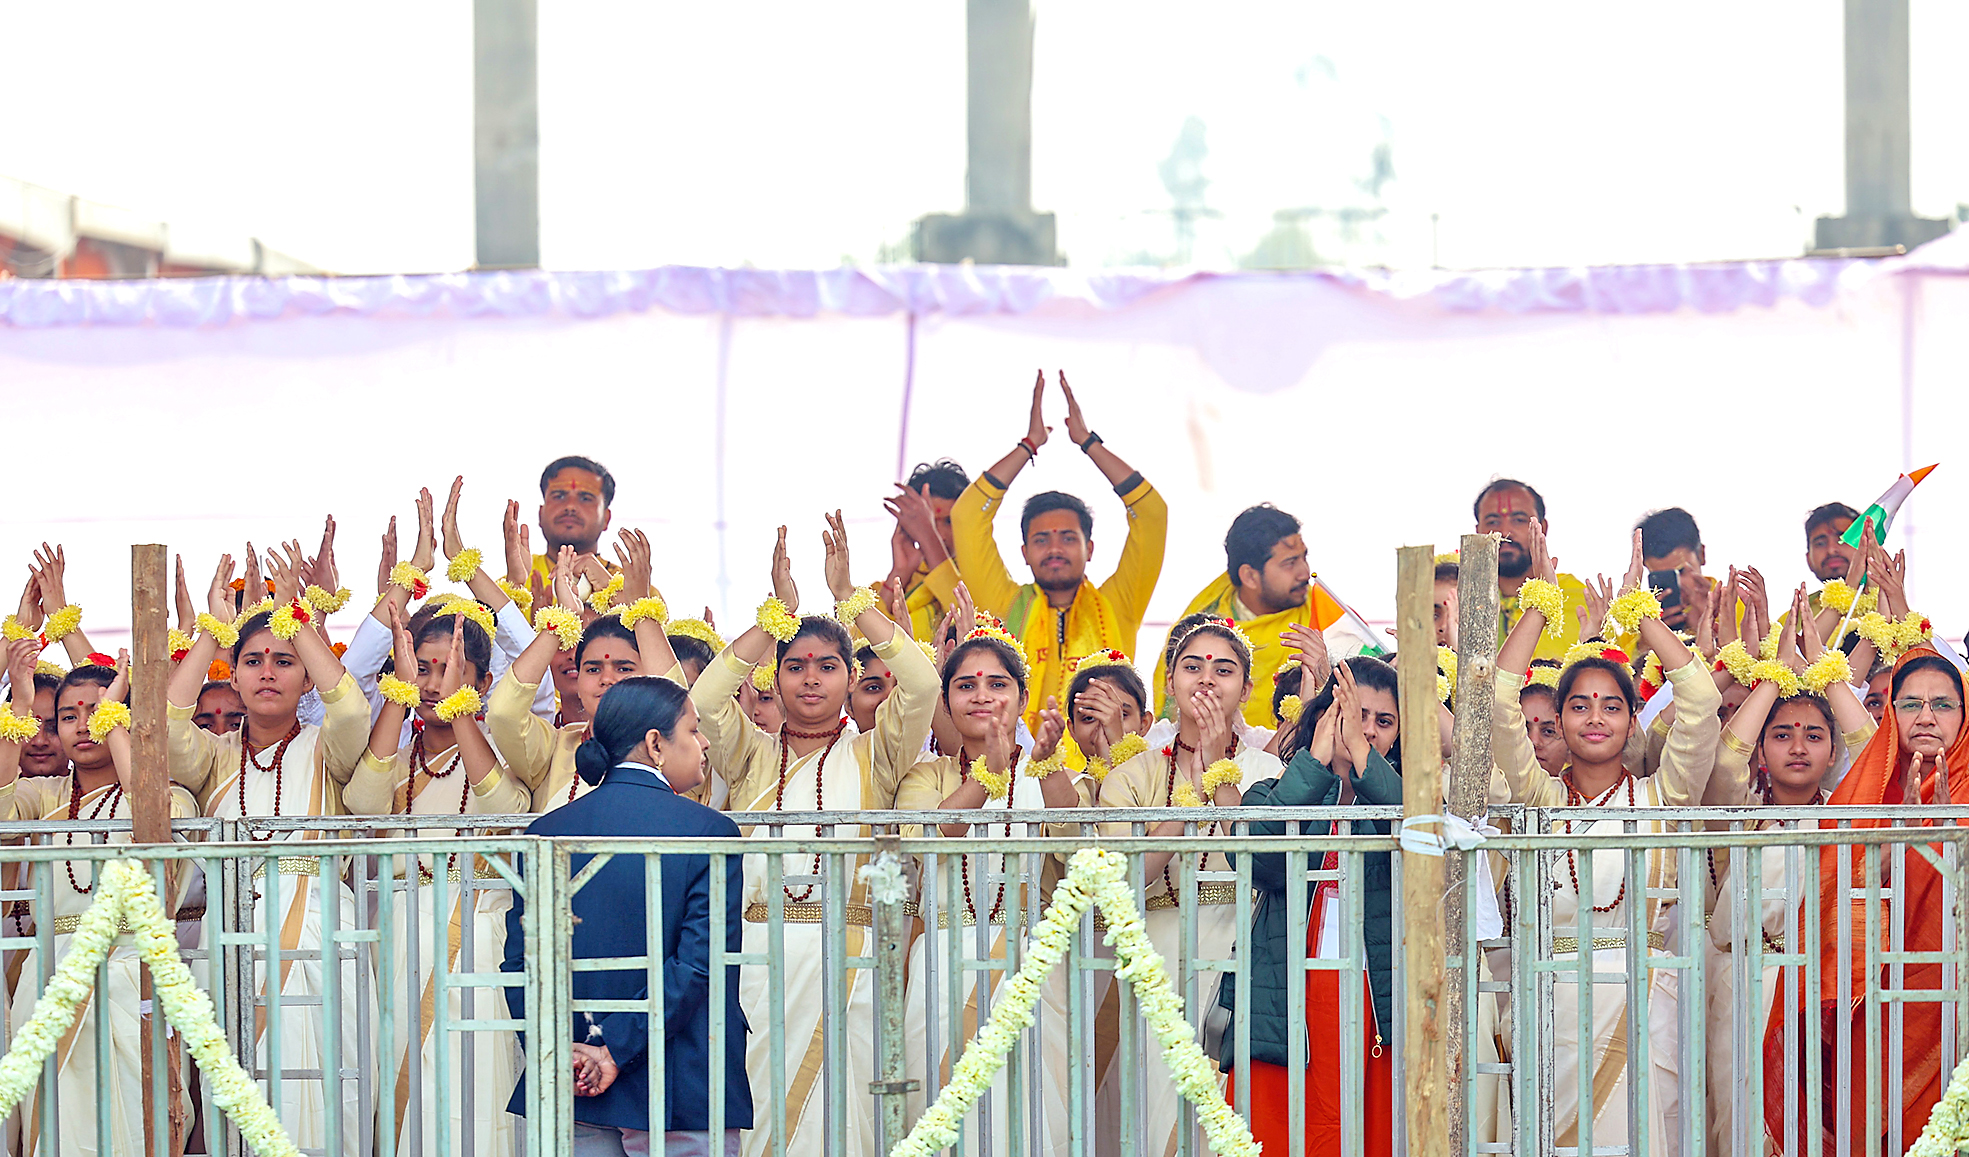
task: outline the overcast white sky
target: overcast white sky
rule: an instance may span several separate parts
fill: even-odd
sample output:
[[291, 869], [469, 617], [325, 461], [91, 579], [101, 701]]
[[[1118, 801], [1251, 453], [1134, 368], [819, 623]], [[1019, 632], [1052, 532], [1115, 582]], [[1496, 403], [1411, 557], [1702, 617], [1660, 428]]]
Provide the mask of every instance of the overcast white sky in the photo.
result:
[[[1192, 253], [1196, 264], [1225, 266], [1253, 248], [1279, 210], [1381, 208], [1386, 214], [1350, 244], [1322, 238], [1322, 253], [1358, 261], [1465, 266], [1698, 260], [1798, 254], [1817, 215], [1841, 212], [1841, 0], [1579, 4], [1574, 0], [1188, 3], [1159, 0], [1037, 0], [1035, 108], [1035, 204], [1060, 215], [1060, 244], [1076, 266], [1173, 254], [1170, 199], [1156, 172], [1189, 117], [1204, 123], [1209, 209]], [[252, 236], [324, 268], [347, 272], [455, 270], [472, 263], [471, 4], [466, 0], [351, 0], [328, 8], [211, 0], [190, 7], [89, 0], [0, 0], [0, 34], [8, 45], [0, 110], [0, 173], [137, 210], [185, 231]], [[964, 0], [860, 0], [848, 5], [541, 0], [543, 258], [555, 268], [629, 268], [671, 263], [804, 267], [875, 261], [924, 212], [960, 208], [963, 188]], [[1969, 72], [1953, 65], [1969, 35], [1969, 7], [1952, 0], [1912, 0], [1916, 210], [1943, 217], [1969, 198], [1969, 164], [1960, 110], [1969, 106]], [[1359, 186], [1384, 142], [1394, 169], [1377, 202]]]

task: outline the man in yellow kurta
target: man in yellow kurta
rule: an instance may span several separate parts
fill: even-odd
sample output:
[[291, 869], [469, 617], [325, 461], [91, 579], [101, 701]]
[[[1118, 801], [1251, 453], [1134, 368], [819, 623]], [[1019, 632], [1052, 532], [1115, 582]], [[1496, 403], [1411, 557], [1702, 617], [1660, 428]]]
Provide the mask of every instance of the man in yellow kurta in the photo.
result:
[[1009, 572], [993, 537], [992, 523], [1014, 478], [1046, 443], [1049, 431], [1042, 414], [1043, 371], [1033, 392], [1028, 433], [1013, 450], [969, 486], [951, 510], [957, 567], [977, 607], [1001, 617], [1010, 633], [1021, 640], [1030, 664], [1030, 704], [1025, 719], [1034, 732], [1049, 696], [1063, 703], [1072, 659], [1109, 647], [1131, 653], [1163, 562], [1168, 514], [1164, 499], [1090, 430], [1062, 374], [1060, 384], [1067, 402], [1066, 432], [1109, 481], [1127, 509], [1129, 531], [1114, 574], [1097, 588], [1084, 573], [1093, 554], [1092, 515], [1084, 501], [1061, 492], [1044, 492], [1029, 498], [1021, 514], [1022, 555], [1035, 581], [1019, 585]]
[[612, 519], [611, 506], [617, 485], [611, 473], [597, 461], [580, 456], [567, 456], [555, 460], [544, 469], [540, 483], [542, 499], [538, 517], [544, 552], [532, 557], [532, 571], [545, 587], [551, 580], [554, 560], [563, 545], [572, 546], [581, 557], [597, 555], [600, 539]]
[[[1516, 479], [1496, 478], [1480, 492], [1473, 506], [1477, 533], [1499, 533], [1503, 535], [1498, 551], [1500, 603], [1500, 638], [1505, 638], [1522, 614], [1518, 599], [1518, 591], [1530, 575], [1531, 557], [1522, 543], [1535, 519], [1542, 530], [1549, 530], [1544, 500], [1535, 489]], [[1561, 572], [1555, 579], [1565, 596], [1565, 611], [1557, 625], [1559, 637], [1541, 636], [1535, 657], [1559, 660], [1580, 637], [1578, 617], [1574, 609], [1586, 606], [1584, 585], [1577, 577]]]
[[[1245, 720], [1256, 727], [1277, 727], [1272, 705], [1271, 687], [1279, 666], [1298, 654], [1283, 643], [1282, 636], [1292, 626], [1315, 628], [1310, 590], [1313, 577], [1299, 519], [1267, 503], [1247, 508], [1233, 522], [1225, 538], [1226, 568], [1189, 603], [1183, 614], [1205, 613], [1234, 620], [1252, 642], [1251, 676], [1254, 692], [1243, 706]], [[1158, 717], [1166, 713], [1166, 662], [1159, 659], [1153, 682]]]
[[930, 640], [937, 625], [953, 604], [960, 573], [953, 559], [952, 509], [971, 482], [961, 465], [947, 458], [915, 466], [906, 483], [897, 484], [897, 493], [884, 500], [885, 507], [897, 522], [891, 540], [893, 568], [879, 589], [886, 598], [891, 582], [902, 581], [909, 621], [902, 624], [917, 640]]

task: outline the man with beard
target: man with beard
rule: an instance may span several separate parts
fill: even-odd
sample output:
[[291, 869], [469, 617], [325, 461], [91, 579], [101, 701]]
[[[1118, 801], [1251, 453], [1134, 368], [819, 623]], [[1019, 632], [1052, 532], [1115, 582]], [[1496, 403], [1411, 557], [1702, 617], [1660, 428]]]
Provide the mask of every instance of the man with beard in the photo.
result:
[[[1840, 502], [1830, 502], [1817, 507], [1808, 513], [1805, 520], [1808, 568], [1822, 584], [1837, 578], [1855, 586], [1861, 576], [1852, 572], [1856, 569], [1857, 549], [1843, 543], [1840, 538], [1858, 517], [1858, 511]], [[1808, 601], [1815, 614], [1821, 609], [1821, 593], [1813, 591]]]
[[[538, 516], [545, 551], [533, 557], [533, 571], [544, 587], [551, 579], [553, 562], [562, 546], [572, 546], [584, 568], [595, 558], [600, 538], [611, 522], [616, 483], [609, 471], [597, 461], [579, 456], [567, 456], [555, 460], [544, 469], [540, 482], [542, 500]], [[612, 570], [606, 559], [599, 559], [605, 568]], [[546, 604], [536, 597], [536, 605]]]
[[1028, 430], [1009, 453], [971, 484], [950, 511], [957, 567], [978, 609], [997, 615], [1024, 647], [1030, 667], [1028, 726], [1037, 734], [1040, 713], [1052, 699], [1063, 705], [1074, 659], [1108, 648], [1131, 653], [1163, 562], [1168, 514], [1165, 501], [1139, 474], [1114, 454], [1088, 426], [1063, 374], [1059, 382], [1067, 403], [1066, 433], [1104, 476], [1125, 505], [1129, 529], [1114, 574], [1097, 588], [1085, 575], [1094, 551], [1092, 512], [1081, 499], [1055, 490], [1033, 495], [1021, 513], [1022, 554], [1034, 581], [1019, 585], [1010, 574], [993, 538], [992, 523], [1014, 478], [1049, 440], [1042, 410], [1044, 379], [1042, 370], [1033, 390]]
[[1648, 572], [1673, 571], [1677, 577], [1678, 597], [1675, 605], [1664, 608], [1663, 623], [1678, 631], [1691, 632], [1695, 621], [1689, 617], [1708, 614], [1710, 594], [1715, 582], [1702, 573], [1707, 557], [1698, 525], [1691, 514], [1679, 506], [1649, 512], [1635, 525], [1642, 533], [1643, 566]]
[[[1310, 590], [1313, 577], [1299, 519], [1266, 502], [1246, 509], [1235, 518], [1225, 538], [1226, 568], [1189, 603], [1184, 616], [1200, 613], [1232, 620], [1247, 634], [1253, 646], [1250, 674], [1254, 691], [1244, 705], [1245, 720], [1254, 726], [1276, 728], [1270, 691], [1279, 666], [1300, 654], [1284, 637], [1294, 626], [1316, 634]], [[1158, 716], [1166, 715], [1166, 660], [1159, 663], [1153, 680]]]
[[[1500, 533], [1503, 537], [1498, 549], [1500, 604], [1500, 639], [1506, 637], [1521, 616], [1517, 593], [1530, 576], [1531, 556], [1524, 545], [1534, 520], [1542, 532], [1549, 531], [1544, 500], [1534, 488], [1524, 482], [1508, 478], [1496, 478], [1480, 492], [1473, 506], [1477, 533]], [[1565, 595], [1566, 607], [1557, 624], [1557, 637], [1547, 634], [1539, 638], [1534, 657], [1561, 660], [1569, 648], [1580, 639], [1577, 608], [1586, 607], [1584, 583], [1570, 574], [1559, 573], [1555, 580]]]

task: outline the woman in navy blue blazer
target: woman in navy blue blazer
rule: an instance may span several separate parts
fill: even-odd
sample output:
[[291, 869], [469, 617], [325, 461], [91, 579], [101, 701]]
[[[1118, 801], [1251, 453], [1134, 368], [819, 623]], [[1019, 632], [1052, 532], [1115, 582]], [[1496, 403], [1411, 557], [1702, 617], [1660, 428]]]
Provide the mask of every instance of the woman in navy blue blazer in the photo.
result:
[[[724, 1006], [724, 1136], [715, 1147], [710, 1142], [709, 1080], [710, 856], [662, 856], [662, 1026], [643, 1013], [577, 1014], [574, 1028], [575, 1132], [570, 1149], [577, 1157], [615, 1157], [663, 1152], [675, 1157], [738, 1153], [740, 1129], [752, 1126], [752, 1102], [744, 1060], [748, 1027], [740, 1007], [738, 968], [727, 965]], [[738, 836], [738, 827], [727, 817], [681, 796], [703, 781], [707, 746], [685, 688], [666, 679], [639, 677], [617, 682], [603, 698], [577, 755], [577, 770], [596, 789], [533, 822], [527, 834], [554, 836]], [[639, 956], [647, 950], [647, 913], [643, 856], [612, 857], [572, 899], [574, 958]], [[574, 999], [648, 999], [648, 973], [643, 969], [573, 972]], [[650, 1147], [648, 1051], [660, 1041], [665, 1051], [663, 1147]], [[741, 952], [742, 856], [726, 858], [726, 952]], [[504, 971], [522, 971], [521, 904], [517, 897], [509, 918]], [[506, 989], [513, 1016], [523, 1018], [523, 989]], [[524, 1079], [509, 1108], [524, 1113]], [[572, 870], [578, 874], [589, 856], [575, 856]]]

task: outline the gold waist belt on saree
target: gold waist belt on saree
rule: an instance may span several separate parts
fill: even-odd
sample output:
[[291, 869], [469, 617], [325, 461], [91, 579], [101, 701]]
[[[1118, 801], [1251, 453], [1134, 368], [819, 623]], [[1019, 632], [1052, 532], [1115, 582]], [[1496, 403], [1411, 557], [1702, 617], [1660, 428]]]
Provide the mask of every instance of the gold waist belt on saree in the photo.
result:
[[[279, 857], [277, 861], [279, 874], [290, 876], [318, 876], [320, 872], [320, 860], [310, 857]], [[253, 878], [258, 879], [265, 875], [266, 866], [263, 862], [255, 867]]]
[[[82, 914], [57, 917], [52, 923], [52, 932], [56, 935], [67, 935], [75, 933], [82, 922]], [[128, 934], [135, 930], [127, 923], [127, 918], [119, 919], [116, 930], [118, 934]]]
[[[1596, 950], [1627, 947], [1627, 939], [1623, 934], [1614, 936], [1594, 937], [1591, 942], [1591, 949]], [[1580, 941], [1573, 937], [1554, 937], [1552, 951], [1556, 954], [1579, 952]], [[1652, 949], [1665, 949], [1666, 937], [1664, 933], [1657, 931], [1650, 931], [1647, 936], [1648, 947]]]

